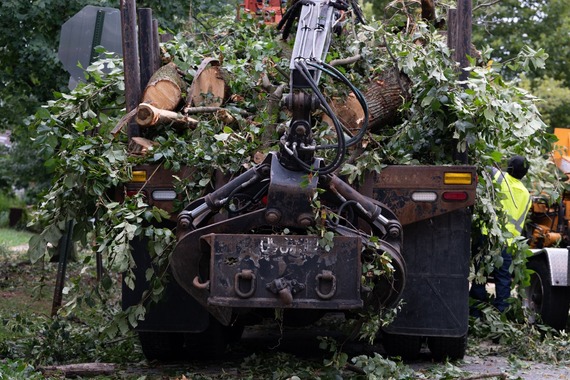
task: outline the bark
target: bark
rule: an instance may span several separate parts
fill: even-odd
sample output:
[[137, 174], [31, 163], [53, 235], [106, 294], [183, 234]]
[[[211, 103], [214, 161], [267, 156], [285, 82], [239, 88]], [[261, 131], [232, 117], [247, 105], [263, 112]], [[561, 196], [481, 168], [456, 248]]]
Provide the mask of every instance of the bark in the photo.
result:
[[379, 76], [367, 84], [364, 94], [369, 110], [369, 129], [374, 132], [386, 125], [396, 125], [401, 119], [399, 112], [400, 107], [407, 101], [411, 99], [411, 95], [412, 81], [405, 75], [394, 68], [385, 71]]
[[42, 373], [47, 376], [59, 376], [63, 375], [65, 377], [90, 377], [108, 375], [113, 374], [116, 370], [115, 364], [110, 363], [81, 363], [77, 364], [73, 364], [52, 366], [44, 366], [40, 368]]
[[190, 128], [195, 128], [198, 124], [198, 120], [192, 118], [173, 111], [160, 109], [149, 104], [142, 103], [138, 107], [136, 118], [137, 123], [142, 127], [149, 127], [159, 125], [170, 125], [177, 129]]
[[150, 104], [157, 108], [171, 111], [176, 109], [182, 100], [182, 93], [185, 88], [184, 82], [175, 64], [171, 62], [158, 69], [151, 77], [143, 93], [142, 103]]

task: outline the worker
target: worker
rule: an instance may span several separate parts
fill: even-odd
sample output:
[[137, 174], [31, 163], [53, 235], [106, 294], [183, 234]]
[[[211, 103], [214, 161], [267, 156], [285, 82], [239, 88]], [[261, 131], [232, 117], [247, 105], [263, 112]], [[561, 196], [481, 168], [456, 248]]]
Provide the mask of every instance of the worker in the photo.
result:
[[[501, 254], [503, 260], [502, 265], [493, 271], [493, 276], [495, 280], [495, 299], [493, 304], [498, 311], [502, 313], [507, 309], [508, 305], [507, 301], [510, 297], [512, 278], [509, 270], [512, 263], [512, 257], [507, 248], [512, 244], [514, 238], [520, 236], [522, 232], [527, 214], [531, 205], [531, 198], [529, 192], [520, 180], [527, 174], [529, 165], [527, 160], [523, 156], [516, 155], [509, 160], [508, 165], [507, 174], [493, 167], [493, 180], [499, 187], [499, 192], [501, 199], [502, 210], [507, 214], [508, 220], [506, 227], [513, 237], [507, 240], [507, 245], [502, 249]], [[485, 284], [480, 284], [473, 282], [470, 292], [470, 296], [478, 301], [484, 302], [488, 301], [488, 293], [487, 295]], [[478, 310], [473, 310], [472, 315], [479, 316]]]

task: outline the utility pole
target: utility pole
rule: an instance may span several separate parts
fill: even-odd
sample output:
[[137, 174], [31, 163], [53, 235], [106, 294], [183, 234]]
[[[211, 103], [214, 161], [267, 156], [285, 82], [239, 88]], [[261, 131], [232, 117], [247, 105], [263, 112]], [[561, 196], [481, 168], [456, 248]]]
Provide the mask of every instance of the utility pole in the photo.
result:
[[[457, 9], [449, 9], [448, 18], [448, 45], [454, 52], [454, 60], [459, 63], [459, 67], [461, 71], [460, 76], [460, 80], [466, 80], [469, 74], [465, 69], [469, 64], [467, 57], [471, 49], [472, 25], [472, 0], [457, 0]], [[454, 159], [465, 164], [468, 164], [467, 146], [464, 151], [459, 151], [455, 148], [454, 155]]]

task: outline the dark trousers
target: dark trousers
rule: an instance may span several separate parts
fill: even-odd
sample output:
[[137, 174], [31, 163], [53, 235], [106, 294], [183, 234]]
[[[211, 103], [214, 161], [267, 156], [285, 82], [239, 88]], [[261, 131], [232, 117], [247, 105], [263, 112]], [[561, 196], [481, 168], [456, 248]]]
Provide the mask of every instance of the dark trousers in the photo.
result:
[[[512, 256], [508, 253], [506, 249], [503, 249], [501, 253], [503, 260], [501, 267], [495, 269], [492, 274], [494, 278], [495, 282], [496, 297], [493, 304], [499, 312], [504, 312], [509, 305], [507, 301], [510, 297], [512, 278], [509, 269], [512, 263]], [[474, 299], [483, 302], [488, 302], [489, 296], [485, 288], [485, 284], [480, 284], [473, 282], [470, 292], [470, 296]], [[474, 310], [476, 316], [478, 310]]]

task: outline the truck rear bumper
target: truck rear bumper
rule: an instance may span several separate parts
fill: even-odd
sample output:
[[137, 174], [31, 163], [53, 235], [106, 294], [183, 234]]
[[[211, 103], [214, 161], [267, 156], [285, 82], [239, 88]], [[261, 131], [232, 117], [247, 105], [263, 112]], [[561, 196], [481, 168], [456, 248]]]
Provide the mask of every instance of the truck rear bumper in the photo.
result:
[[361, 262], [360, 258], [361, 244], [360, 239], [355, 237], [335, 237], [332, 246], [325, 248], [320, 245], [317, 236], [297, 235], [255, 235], [233, 234], [212, 234], [202, 237], [210, 246], [210, 294], [208, 298], [208, 305], [235, 307], [270, 308], [303, 308], [345, 310], [363, 307], [360, 292]]

